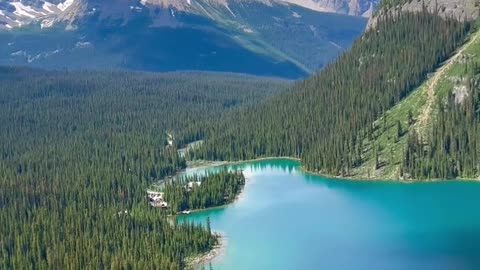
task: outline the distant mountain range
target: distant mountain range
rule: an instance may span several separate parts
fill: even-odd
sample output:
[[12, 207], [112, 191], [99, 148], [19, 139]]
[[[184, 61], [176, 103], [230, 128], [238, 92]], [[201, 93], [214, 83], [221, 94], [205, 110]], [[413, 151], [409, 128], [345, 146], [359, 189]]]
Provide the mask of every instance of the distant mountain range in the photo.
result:
[[[85, 15], [87, 13], [94, 11], [95, 6], [105, 8], [102, 12], [114, 14], [120, 11], [125, 15], [125, 11], [132, 10], [138, 11], [145, 6], [150, 6], [166, 8], [174, 8], [178, 11], [185, 11], [201, 15], [205, 15], [209, 12], [209, 8], [205, 9], [205, 4], [228, 8], [232, 1], [224, 0], [134, 0], [109, 1], [89, 0], [7, 0], [5, 1], [0, 1], [0, 29], [5, 28], [9, 29], [25, 25], [34, 21], [44, 21], [44, 27], [50, 27], [55, 20], [72, 19], [72, 17]], [[294, 4], [317, 11], [328, 12], [351, 15], [369, 17], [381, 0], [240, 0], [235, 2], [245, 3], [258, 2], [268, 5], [284, 2]]]
[[363, 32], [367, 22], [366, 18], [321, 12], [282, 1], [257, 0], [183, 0], [179, 1], [161, 0], [73, 0], [61, 1], [23, 0], [19, 2], [1, 2], [0, 7], [0, 65], [27, 65], [49, 68], [122, 68], [154, 71], [201, 70], [235, 72], [292, 78], [302, 77], [325, 66], [352, 44], [353, 40]]

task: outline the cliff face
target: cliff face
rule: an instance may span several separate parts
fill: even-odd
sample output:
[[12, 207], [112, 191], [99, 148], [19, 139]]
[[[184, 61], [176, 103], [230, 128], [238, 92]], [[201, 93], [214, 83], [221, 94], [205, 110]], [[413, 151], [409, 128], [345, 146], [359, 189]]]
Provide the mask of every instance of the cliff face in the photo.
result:
[[358, 16], [370, 17], [370, 16], [376, 8], [380, 1], [381, 0], [281, 0], [283, 1], [295, 4], [311, 9], [319, 11], [328, 12]]
[[445, 17], [455, 18], [459, 20], [474, 20], [480, 16], [480, 0], [401, 0], [403, 1], [396, 1], [402, 4], [393, 5], [383, 4], [375, 14], [370, 19], [367, 26], [367, 30], [375, 27], [379, 18], [388, 13], [392, 15], [398, 12], [415, 12], [420, 11], [425, 8], [432, 13], [438, 13], [440, 16]]

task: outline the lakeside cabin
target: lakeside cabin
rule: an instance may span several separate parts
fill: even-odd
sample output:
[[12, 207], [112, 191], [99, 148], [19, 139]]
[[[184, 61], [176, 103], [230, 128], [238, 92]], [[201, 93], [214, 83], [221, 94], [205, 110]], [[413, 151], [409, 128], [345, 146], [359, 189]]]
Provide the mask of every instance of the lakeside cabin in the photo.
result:
[[164, 201], [161, 201], [157, 202], [150, 202], [150, 204], [152, 207], [166, 209], [168, 208], [168, 203]]
[[[166, 209], [170, 206], [168, 204], [164, 199], [164, 192], [148, 191], [147, 192], [147, 196], [149, 203], [152, 207]], [[191, 192], [196, 187], [200, 187], [202, 183], [199, 181], [189, 181], [184, 187], [184, 188], [187, 192]], [[190, 214], [190, 211], [186, 210], [181, 213], [183, 214]]]
[[165, 200], [164, 202], [164, 193], [162, 192], [147, 191], [147, 195], [149, 202], [152, 207], [161, 208], [166, 209], [164, 208], [168, 208], [168, 204]]
[[174, 144], [175, 139], [173, 135], [174, 134], [168, 133], [167, 134], [167, 148], [170, 147], [172, 147]]
[[201, 182], [199, 181], [193, 182], [195, 181], [190, 181], [192, 182], [187, 183], [187, 185], [183, 187], [189, 192], [191, 192], [195, 187], [199, 187], [201, 186]]

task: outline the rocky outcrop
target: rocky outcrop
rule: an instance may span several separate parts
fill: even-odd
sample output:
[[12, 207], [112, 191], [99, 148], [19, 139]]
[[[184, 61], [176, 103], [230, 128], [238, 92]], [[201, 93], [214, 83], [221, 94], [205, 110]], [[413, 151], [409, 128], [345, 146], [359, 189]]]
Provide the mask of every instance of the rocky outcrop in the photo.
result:
[[436, 13], [441, 16], [444, 17], [454, 18], [461, 21], [466, 20], [470, 21], [474, 20], [480, 16], [480, 0], [404, 0], [403, 3], [395, 6], [391, 6], [385, 5], [378, 10], [370, 19], [366, 29], [374, 28], [378, 21], [378, 19], [387, 14], [393, 15], [399, 12], [417, 12], [425, 9], [432, 13]]
[[351, 15], [356, 16], [360, 16], [369, 17], [373, 12], [381, 0], [283, 0], [283, 1], [302, 6], [311, 9], [319, 11]]

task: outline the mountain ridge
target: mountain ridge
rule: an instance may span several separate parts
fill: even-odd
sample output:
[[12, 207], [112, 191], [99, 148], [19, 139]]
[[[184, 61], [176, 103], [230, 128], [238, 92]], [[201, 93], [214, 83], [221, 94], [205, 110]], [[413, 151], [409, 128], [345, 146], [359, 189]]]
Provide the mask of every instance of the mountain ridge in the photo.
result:
[[365, 18], [327, 13], [323, 13], [286, 3], [266, 3], [254, 1], [230, 2], [229, 6], [217, 5], [218, 1], [198, 0], [192, 3], [192, 7], [203, 12], [203, 16], [173, 8], [163, 8], [152, 6], [147, 2], [139, 6], [132, 5], [140, 2], [132, 0], [116, 0], [123, 5], [116, 5], [114, 9], [108, 7], [104, 2], [96, 0], [82, 1], [76, 0], [60, 16], [50, 20], [58, 20], [49, 27], [42, 29], [42, 25], [34, 24], [6, 31], [0, 31], [0, 38], [6, 41], [0, 47], [0, 65], [25, 65], [48, 68], [98, 68], [103, 69], [122, 68], [151, 71], [198, 70], [249, 73], [255, 75], [276, 76], [290, 78], [299, 78], [322, 68], [345, 50], [363, 30], [366, 23]]
[[398, 0], [383, 0], [376, 11], [369, 19], [367, 26], [367, 30], [375, 27], [379, 19], [388, 16], [397, 16], [397, 14], [405, 12], [419, 12], [423, 10], [440, 16], [444, 18], [453, 18], [460, 21], [471, 21], [477, 19], [480, 15], [480, 3], [476, 0], [424, 0], [420, 1]]
[[336, 13], [349, 15], [356, 16], [370, 17], [373, 13], [380, 2], [380, 0], [282, 0], [290, 3], [295, 4], [308, 8], [319, 11]]
[[0, 3], [0, 29], [10, 29], [23, 26], [30, 23], [41, 22], [43, 27], [51, 27], [56, 23], [63, 21], [71, 22], [85, 15], [101, 11], [104, 17], [128, 15], [129, 11], [140, 11], [145, 8], [164, 9], [174, 12], [180, 11], [208, 17], [214, 15], [210, 10], [214, 13], [220, 9], [224, 9], [234, 15], [234, 12], [228, 9], [231, 4], [254, 3], [258, 3], [270, 6], [276, 4], [293, 4], [317, 11], [344, 14], [348, 15], [369, 17], [379, 3], [379, 0], [117, 0], [108, 2], [96, 0], [15, 0]]

